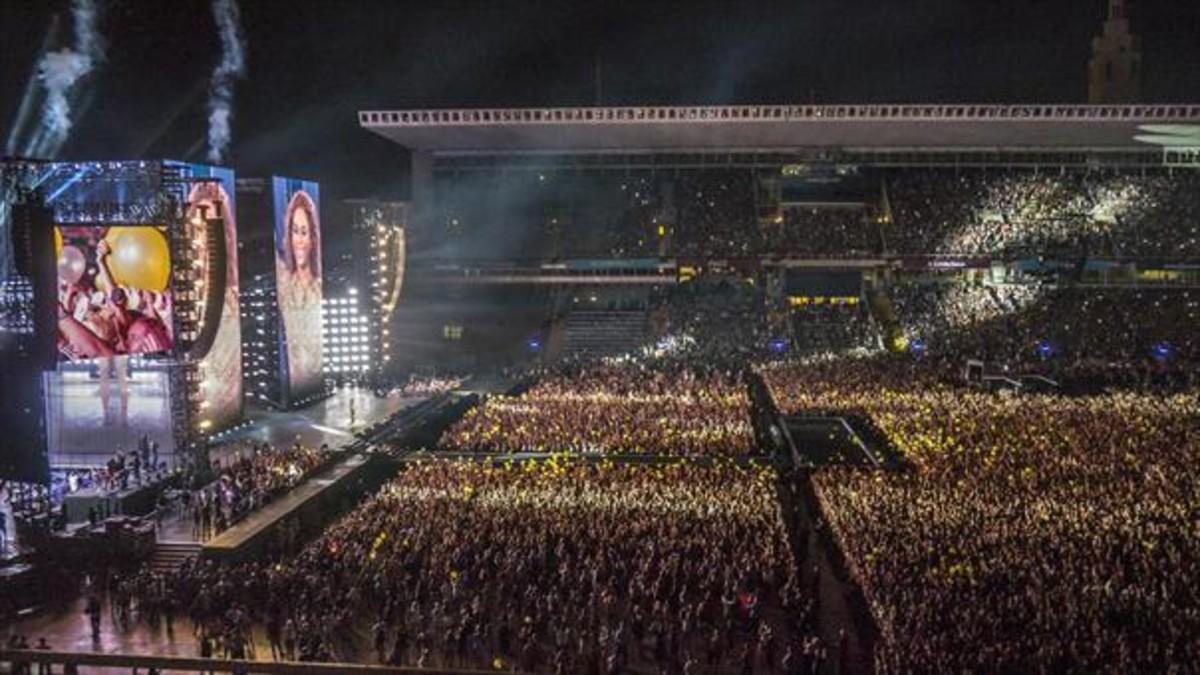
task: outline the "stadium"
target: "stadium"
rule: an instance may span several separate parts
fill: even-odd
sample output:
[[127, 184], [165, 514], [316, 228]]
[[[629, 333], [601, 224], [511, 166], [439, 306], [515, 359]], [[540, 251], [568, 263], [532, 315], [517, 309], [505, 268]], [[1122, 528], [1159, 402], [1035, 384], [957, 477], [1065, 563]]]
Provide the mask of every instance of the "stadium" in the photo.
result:
[[846, 104], [368, 109], [338, 121], [378, 140], [407, 172], [407, 199], [322, 201], [319, 182], [285, 176], [238, 178], [230, 168], [170, 161], [4, 162], [3, 414], [22, 442], [5, 441], [1, 476], [13, 517], [0, 568], [1, 659], [16, 673], [51, 665], [69, 672], [453, 673], [661, 673], [1192, 672], [1200, 657], [1200, 538], [1196, 538], [1200, 413], [1200, 104]]

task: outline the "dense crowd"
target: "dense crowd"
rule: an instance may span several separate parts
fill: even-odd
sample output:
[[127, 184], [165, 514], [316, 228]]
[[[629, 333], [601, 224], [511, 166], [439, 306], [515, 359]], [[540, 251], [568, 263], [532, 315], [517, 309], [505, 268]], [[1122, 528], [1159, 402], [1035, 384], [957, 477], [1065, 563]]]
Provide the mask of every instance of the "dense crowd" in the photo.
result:
[[997, 357], [1002, 353], [1013, 355], [1007, 350], [988, 349], [999, 339], [1008, 344], [1022, 343], [1032, 355], [1037, 342], [1044, 336], [1036, 335], [1020, 336], [1007, 332], [1007, 328], [1023, 313], [1044, 297], [1046, 291], [1038, 284], [987, 285], [956, 280], [944, 280], [928, 283], [917, 281], [892, 285], [890, 295], [899, 326], [907, 341], [917, 341], [933, 349], [936, 356], [949, 351], [951, 359]]
[[[837, 200], [860, 200], [867, 208], [820, 204], [820, 190], [811, 195], [812, 204], [784, 205], [764, 203], [764, 177], [747, 168], [714, 168], [608, 174], [600, 172], [526, 171], [449, 178], [439, 186], [438, 209], [454, 242], [458, 253], [470, 257], [642, 257], [663, 255], [716, 258], [773, 254], [821, 257], [872, 256], [884, 251], [903, 254], [1126, 256], [1185, 259], [1200, 257], [1200, 178], [1193, 173], [1150, 170], [1135, 174], [1093, 170], [906, 169], [890, 171], [880, 177], [886, 186], [886, 200], [880, 200], [876, 176], [864, 180], [857, 193], [837, 195]], [[498, 251], [490, 227], [505, 227], [509, 235]]]
[[216, 480], [188, 496], [188, 506], [192, 519], [194, 536], [205, 538], [215, 535], [266, 503], [275, 496], [296, 486], [328, 461], [331, 452], [326, 445], [316, 449], [298, 442], [290, 447], [274, 447], [267, 443], [248, 443], [238, 449], [225, 464], [213, 463], [218, 475]]
[[420, 376], [414, 374], [403, 384], [393, 389], [392, 393], [405, 397], [433, 397], [461, 387], [466, 378], [453, 376]]
[[764, 241], [755, 207], [755, 178], [752, 170], [744, 169], [715, 169], [685, 172], [678, 175], [673, 185], [678, 214], [673, 245], [674, 254], [684, 257], [732, 257], [756, 255], [762, 251]]
[[440, 449], [456, 451], [512, 453], [519, 452], [570, 452], [574, 453], [693, 456], [745, 456], [755, 451], [749, 412], [751, 402], [740, 374], [698, 370], [685, 365], [657, 367], [635, 362], [592, 364], [548, 376], [520, 396], [495, 396], [469, 411], [442, 436]]
[[1194, 384], [1200, 357], [1200, 296], [1188, 289], [1050, 288], [1038, 284], [982, 285], [958, 283], [912, 284], [893, 285], [892, 297], [897, 316], [907, 337], [921, 339], [929, 354], [961, 367], [963, 358], [981, 358], [1003, 369], [1050, 373], [1066, 377], [1084, 374], [1127, 373], [1127, 385], [1164, 376]]
[[766, 312], [767, 302], [766, 294], [759, 286], [731, 281], [711, 282], [696, 281], [671, 287], [661, 298], [659, 306], [666, 316], [665, 325], [661, 327], [661, 334], [649, 352], [662, 358], [681, 357], [713, 366], [744, 361], [764, 354], [772, 337]]
[[883, 635], [876, 663], [879, 672], [1182, 672], [1200, 659], [1200, 595], [1194, 582], [1200, 572], [1200, 538], [1195, 537], [1200, 402], [1195, 393], [1166, 396], [1117, 393], [1089, 397], [1005, 396], [949, 387], [908, 364], [834, 360], [765, 370], [765, 376], [782, 410], [858, 411], [871, 416], [893, 444], [915, 464], [914, 471], [889, 474], [830, 467], [815, 475], [815, 485], [824, 510], [867, 597]]
[[896, 170], [887, 179], [893, 218], [884, 231], [889, 248], [899, 253], [924, 254], [936, 253], [1009, 255], [1050, 254], [1109, 256], [1143, 256], [1190, 260], [1200, 255], [1200, 179], [1193, 172], [1122, 174], [1093, 171], [1049, 171], [941, 170]]
[[826, 207], [803, 206], [785, 209], [781, 214], [782, 222], [775, 228], [769, 228], [764, 243], [763, 252], [805, 257], [844, 258], [879, 255], [882, 249], [881, 230], [873, 211], [860, 205]]
[[[547, 258], [594, 257], [635, 258], [658, 255], [659, 238], [656, 225], [664, 214], [662, 179], [649, 173], [620, 173], [547, 171], [478, 172], [450, 177], [437, 183], [436, 216], [447, 232], [439, 256], [476, 258], [503, 257]], [[503, 232], [507, 236], [498, 242], [493, 235]]]
[[898, 284], [892, 287], [892, 302], [905, 335], [927, 340], [950, 339], [957, 333], [971, 330], [989, 322], [994, 322], [1019, 313], [1037, 301], [1044, 294], [1040, 284], [987, 285], [954, 281]]
[[795, 347], [800, 352], [837, 352], [849, 350], [878, 348], [878, 330], [865, 304], [859, 302], [859, 298], [833, 298], [828, 301], [801, 304], [791, 309], [791, 317]]
[[276, 658], [360, 660], [367, 658], [398, 665], [480, 667], [563, 673], [614, 673], [655, 668], [660, 672], [815, 672], [827, 654], [813, 630], [814, 596], [798, 572], [776, 494], [775, 470], [731, 463], [646, 465], [586, 464], [555, 458], [539, 463], [416, 462], [288, 562], [231, 566], [199, 562], [160, 586], [151, 578], [149, 589], [166, 588], [193, 620], [201, 635], [219, 635], [242, 651], [253, 624], [263, 624]]

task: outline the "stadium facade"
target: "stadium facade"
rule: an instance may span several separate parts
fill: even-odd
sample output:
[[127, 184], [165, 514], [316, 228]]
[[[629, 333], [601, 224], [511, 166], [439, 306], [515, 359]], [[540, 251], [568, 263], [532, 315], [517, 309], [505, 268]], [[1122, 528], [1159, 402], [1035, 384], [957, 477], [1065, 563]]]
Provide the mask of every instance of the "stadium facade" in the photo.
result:
[[667, 168], [719, 166], [776, 167], [812, 162], [887, 167], [930, 166], [1066, 166], [1122, 168], [1147, 167], [1191, 168], [1200, 166], [1200, 104], [1064, 105], [924, 104], [873, 104], [865, 105], [766, 105], [387, 110], [360, 111], [359, 126], [401, 145], [411, 153], [411, 223], [418, 226], [430, 215], [434, 173], [446, 171], [559, 167], [590, 168]]

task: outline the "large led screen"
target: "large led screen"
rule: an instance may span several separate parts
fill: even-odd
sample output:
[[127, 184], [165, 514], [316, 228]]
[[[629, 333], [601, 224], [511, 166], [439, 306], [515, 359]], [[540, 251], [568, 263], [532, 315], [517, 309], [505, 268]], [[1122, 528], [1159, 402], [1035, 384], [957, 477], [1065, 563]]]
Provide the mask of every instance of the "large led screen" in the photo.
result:
[[170, 463], [174, 448], [172, 432], [170, 385], [166, 370], [161, 367], [138, 367], [131, 357], [119, 356], [69, 364], [60, 364], [59, 370], [44, 373], [46, 415], [50, 461], [53, 466], [102, 466], [117, 450], [128, 452], [138, 449], [143, 440], [157, 444], [160, 460]]
[[[235, 202], [235, 183], [233, 170], [201, 165], [189, 165], [188, 170], [194, 182], [189, 190], [187, 218], [223, 218], [225, 243], [225, 286], [223, 303], [216, 336], [209, 351], [201, 360], [201, 419], [210, 431], [225, 428], [241, 419], [243, 407], [243, 382], [240, 321], [238, 239]], [[199, 277], [209, 279], [207, 241], [199, 236], [193, 245], [197, 253]]]
[[55, 238], [58, 260], [58, 348], [62, 357], [71, 361], [127, 355], [169, 352], [174, 346], [172, 306], [173, 300], [170, 286], [171, 260], [166, 232], [158, 226], [58, 226]]
[[274, 177], [272, 181], [274, 210], [277, 296], [281, 319], [280, 341], [281, 365], [287, 403], [291, 404], [319, 390], [322, 384], [322, 276], [319, 210], [319, 188], [316, 182]]

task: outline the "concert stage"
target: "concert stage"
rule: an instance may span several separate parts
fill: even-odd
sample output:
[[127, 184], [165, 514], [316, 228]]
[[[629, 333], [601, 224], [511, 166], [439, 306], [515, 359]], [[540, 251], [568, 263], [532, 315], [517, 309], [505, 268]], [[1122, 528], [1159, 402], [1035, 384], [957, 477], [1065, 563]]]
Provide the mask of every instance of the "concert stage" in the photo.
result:
[[369, 470], [370, 457], [351, 452], [332, 465], [266, 505], [204, 544], [201, 555], [222, 560], [236, 560], [262, 553], [274, 553], [293, 550], [300, 541], [300, 533], [315, 526], [320, 528], [332, 513], [340, 512], [330, 501], [348, 497], [352, 502], [366, 485], [362, 479]]
[[63, 506], [68, 524], [87, 521], [89, 509], [95, 508], [101, 518], [113, 515], [143, 516], [153, 511], [156, 505], [159, 495], [165, 487], [169, 487], [172, 481], [165, 477], [161, 480], [151, 481], [122, 490], [110, 491], [97, 487], [80, 490], [65, 497]]
[[[366, 455], [348, 451], [345, 456], [205, 543], [201, 549], [204, 556], [220, 559], [237, 559], [267, 553], [292, 552], [305, 542], [308, 534], [318, 529], [383, 481], [395, 467], [384, 462], [376, 462]], [[212, 458], [222, 460], [238, 446], [236, 441], [250, 439], [284, 445], [299, 441], [308, 445], [327, 444], [335, 448], [351, 446], [357, 434], [374, 425], [391, 426], [388, 435], [402, 435], [421, 425], [437, 407], [426, 405], [427, 397], [377, 396], [366, 389], [344, 389], [304, 410], [261, 412], [253, 427], [230, 437], [230, 443], [211, 452]], [[181, 514], [176, 521], [165, 525], [160, 532], [160, 542], [179, 543], [195, 541], [187, 514]]]
[[[343, 388], [338, 390], [328, 397], [304, 409], [288, 411], [249, 409], [246, 414], [252, 424], [248, 428], [220, 437], [221, 445], [232, 441], [247, 440], [282, 445], [298, 442], [314, 446], [325, 444], [336, 448], [353, 442], [355, 433], [398, 412], [423, 401], [426, 397], [378, 396], [368, 389]], [[213, 459], [220, 459], [221, 451], [219, 447], [212, 450]]]

